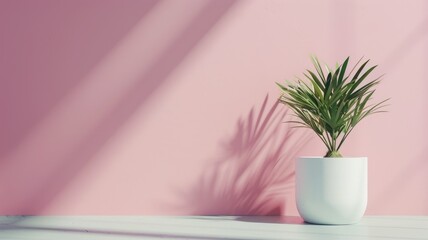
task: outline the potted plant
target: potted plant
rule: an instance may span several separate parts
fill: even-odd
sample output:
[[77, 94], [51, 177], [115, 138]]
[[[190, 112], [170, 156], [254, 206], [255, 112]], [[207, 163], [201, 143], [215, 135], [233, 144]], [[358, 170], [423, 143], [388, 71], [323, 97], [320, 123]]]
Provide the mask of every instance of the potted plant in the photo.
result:
[[306, 222], [321, 224], [350, 224], [358, 222], [364, 214], [367, 204], [367, 157], [343, 157], [339, 151], [350, 133], [361, 120], [372, 114], [381, 112], [387, 99], [374, 104], [370, 103], [375, 90], [375, 86], [379, 83], [382, 76], [369, 81], [364, 81], [377, 66], [367, 67], [369, 60], [361, 64], [361, 58], [351, 70], [347, 71], [349, 57], [341, 64], [332, 69], [327, 66], [324, 71], [317, 58], [312, 56], [315, 71], [307, 70], [304, 80], [297, 78], [297, 83], [278, 84], [282, 92], [279, 101], [291, 108], [298, 119], [291, 122], [297, 127], [311, 128], [328, 149], [324, 157], [299, 157], [296, 162], [296, 200], [298, 211]]

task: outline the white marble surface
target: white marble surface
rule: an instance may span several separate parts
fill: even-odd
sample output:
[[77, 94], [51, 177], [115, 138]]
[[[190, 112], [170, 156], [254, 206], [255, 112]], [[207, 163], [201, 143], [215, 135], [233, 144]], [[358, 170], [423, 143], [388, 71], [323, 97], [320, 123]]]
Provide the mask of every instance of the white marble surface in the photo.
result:
[[229, 216], [214, 216], [210, 217], [200, 216], [182, 216], [178, 217], [160, 216], [31, 216], [25, 217], [3, 216], [0, 220], [0, 239], [24, 240], [78, 240], [82, 239], [89, 240], [93, 239], [97, 240], [154, 239], [194, 239], [209, 240], [234, 239], [238, 240], [249, 239], [305, 239], [324, 240], [347, 239], [351, 240], [362, 239], [428, 239], [428, 216], [366, 216], [359, 224], [336, 226], [306, 224], [298, 217], [251, 217]]

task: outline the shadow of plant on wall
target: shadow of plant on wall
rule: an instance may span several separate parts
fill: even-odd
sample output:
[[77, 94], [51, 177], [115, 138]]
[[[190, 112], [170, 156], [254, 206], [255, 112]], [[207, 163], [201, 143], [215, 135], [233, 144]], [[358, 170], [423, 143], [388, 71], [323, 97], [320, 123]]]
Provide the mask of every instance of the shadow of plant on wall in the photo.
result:
[[233, 136], [221, 144], [221, 152], [207, 168], [191, 191], [186, 205], [192, 207], [193, 214], [216, 215], [282, 215], [286, 196], [292, 193], [294, 184], [294, 159], [308, 139], [304, 136], [297, 136], [294, 129], [289, 128], [289, 125], [283, 124], [289, 111], [282, 107], [278, 108], [278, 101], [274, 102], [270, 109], [266, 110], [269, 100], [268, 94], [257, 113], [253, 106], [245, 119], [238, 119]]

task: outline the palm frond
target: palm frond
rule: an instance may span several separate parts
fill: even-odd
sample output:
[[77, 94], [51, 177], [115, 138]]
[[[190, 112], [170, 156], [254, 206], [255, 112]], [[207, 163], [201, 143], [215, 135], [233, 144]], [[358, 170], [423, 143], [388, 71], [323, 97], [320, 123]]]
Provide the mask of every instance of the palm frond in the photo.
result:
[[[348, 56], [341, 65], [336, 65], [334, 69], [326, 66], [327, 73], [324, 73], [319, 60], [315, 56], [311, 58], [315, 71], [309, 70], [302, 74], [307, 78], [304, 80], [297, 78], [297, 82], [284, 84], [277, 83], [282, 93], [280, 98], [280, 102], [290, 107], [299, 120], [288, 121], [297, 127], [311, 128], [324, 143], [328, 150], [327, 156], [340, 156], [339, 150], [343, 143], [354, 128], [361, 120], [370, 115], [377, 113], [385, 112], [384, 108], [388, 99], [379, 102], [375, 104], [369, 104], [375, 92], [375, 88], [380, 82], [383, 75], [379, 77], [364, 83], [368, 76], [376, 69], [377, 65], [370, 67], [366, 67], [370, 60], [366, 61], [360, 65], [362, 58], [358, 61], [348, 74], [346, 75], [350, 58]], [[352, 74], [356, 68], [355, 74]]]

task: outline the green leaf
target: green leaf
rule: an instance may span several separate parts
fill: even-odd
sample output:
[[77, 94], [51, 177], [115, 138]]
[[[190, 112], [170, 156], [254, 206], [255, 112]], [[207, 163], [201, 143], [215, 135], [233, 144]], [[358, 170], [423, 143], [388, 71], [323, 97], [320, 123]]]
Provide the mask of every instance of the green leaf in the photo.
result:
[[287, 88], [279, 83], [277, 81], [276, 84], [282, 91], [287, 91]]
[[340, 69], [340, 73], [338, 78], [339, 82], [338, 88], [339, 86], [339, 89], [344, 82], [344, 74], [345, 74], [349, 59], [349, 58], [348, 56], [342, 65], [341, 65]]
[[[284, 85], [276, 82], [282, 93], [278, 101], [289, 106], [299, 121], [289, 121], [295, 124], [295, 127], [303, 127], [312, 129], [323, 142], [326, 146], [329, 152], [337, 152], [357, 124], [363, 119], [369, 115], [382, 112], [388, 99], [372, 105], [370, 103], [375, 92], [375, 88], [380, 82], [382, 76], [364, 83], [377, 66], [369, 67], [365, 70], [369, 60], [360, 65], [361, 59], [355, 65], [346, 77], [345, 76], [350, 59], [348, 56], [342, 64], [337, 64], [333, 72], [330, 67], [326, 66], [328, 72], [325, 76], [318, 59], [315, 57], [311, 57], [316, 72], [309, 70], [302, 74], [308, 79], [304, 81], [298, 78], [296, 83], [288, 83]], [[358, 69], [356, 73], [352, 75], [354, 69]]]
[[305, 76], [312, 81], [315, 81], [316, 85], [319, 86], [319, 87], [323, 92], [325, 87], [324, 83], [322, 83], [312, 71], [308, 70], [307, 70], [311, 76], [313, 78], [311, 78], [304, 73]]
[[366, 65], [370, 60], [367, 60], [367, 61], [363, 63], [357, 71], [355, 75], [354, 76], [351, 81], [353, 82], [357, 80], [361, 72], [364, 68]]
[[326, 78], [325, 80], [324, 74], [322, 70], [322, 68], [316, 56], [312, 56], [312, 59], [311, 57], [314, 66], [319, 75], [321, 79], [325, 82]]

